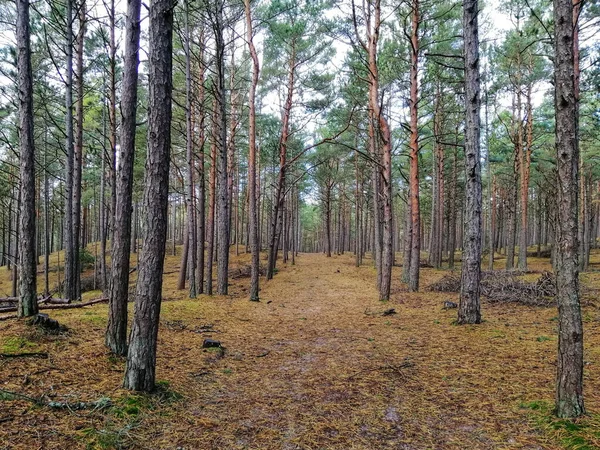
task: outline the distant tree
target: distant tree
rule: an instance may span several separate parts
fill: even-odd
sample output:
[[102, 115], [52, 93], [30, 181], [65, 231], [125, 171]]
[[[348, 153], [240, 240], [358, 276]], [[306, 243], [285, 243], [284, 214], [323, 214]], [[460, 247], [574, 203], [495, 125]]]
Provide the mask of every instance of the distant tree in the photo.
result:
[[244, 0], [247, 38], [247, 44], [252, 60], [252, 78], [250, 86], [248, 102], [249, 104], [249, 112], [248, 137], [249, 145], [248, 168], [248, 203], [249, 207], [248, 216], [249, 223], [248, 228], [249, 240], [249, 244], [251, 255], [251, 275], [249, 295], [251, 301], [257, 301], [259, 298], [259, 277], [260, 263], [259, 259], [257, 193], [256, 179], [257, 175], [256, 121], [256, 109], [255, 100], [260, 68], [258, 57], [253, 41], [253, 31], [250, 0]]

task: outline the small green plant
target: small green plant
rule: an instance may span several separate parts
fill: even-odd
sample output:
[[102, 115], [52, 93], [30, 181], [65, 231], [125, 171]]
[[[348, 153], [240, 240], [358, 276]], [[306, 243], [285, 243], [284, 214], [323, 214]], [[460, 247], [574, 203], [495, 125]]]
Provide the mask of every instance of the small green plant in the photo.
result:
[[86, 249], [82, 247], [79, 252], [80, 263], [82, 272], [85, 268], [87, 268], [93, 265], [95, 261], [95, 257]]
[[551, 340], [551, 337], [545, 336], [541, 335], [543, 336], [539, 336], [535, 339], [539, 342], [543, 342]]
[[141, 395], [130, 395], [123, 398], [112, 408], [112, 412], [114, 416], [119, 418], [136, 417], [139, 415], [142, 409], [150, 409], [150, 405], [146, 397]]
[[522, 403], [520, 404], [520, 408], [525, 409], [538, 410], [547, 408], [547, 403], [542, 401], [532, 401], [530, 402]]

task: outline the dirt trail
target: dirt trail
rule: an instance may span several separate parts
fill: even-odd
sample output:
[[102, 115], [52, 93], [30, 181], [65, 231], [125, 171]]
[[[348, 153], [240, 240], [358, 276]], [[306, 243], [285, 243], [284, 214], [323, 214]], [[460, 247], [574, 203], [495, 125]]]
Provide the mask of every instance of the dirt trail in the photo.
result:
[[[441, 311], [441, 304], [448, 295], [395, 293], [389, 303], [378, 302], [374, 284], [375, 270], [368, 266], [355, 269], [351, 255], [330, 258], [312, 254], [300, 256], [298, 265], [284, 267], [272, 281], [262, 286], [260, 305], [238, 300], [230, 301], [214, 311], [215, 326], [223, 333], [215, 335], [229, 347], [225, 358], [211, 360], [198, 371], [208, 372], [188, 388], [191, 403], [185, 407], [195, 417], [193, 429], [180, 443], [196, 448], [350, 449], [499, 448], [553, 448], [523, 424], [527, 420], [517, 406], [531, 395], [552, 395], [552, 352], [541, 363], [550, 372], [533, 380], [525, 376], [533, 363], [526, 355], [512, 361], [514, 371], [506, 374], [498, 357], [504, 358], [503, 351], [515, 357], [524, 351], [515, 349], [505, 330], [509, 325], [488, 322], [479, 327], [456, 327], [452, 323], [456, 311]], [[380, 314], [391, 306], [400, 314], [385, 317]], [[531, 356], [540, 365], [540, 353]], [[519, 327], [517, 334], [528, 333]]]

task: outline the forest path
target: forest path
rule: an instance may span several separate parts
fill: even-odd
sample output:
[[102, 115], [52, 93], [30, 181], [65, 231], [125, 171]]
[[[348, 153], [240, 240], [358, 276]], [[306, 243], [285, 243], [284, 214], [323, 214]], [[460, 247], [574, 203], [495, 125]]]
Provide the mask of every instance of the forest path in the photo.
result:
[[[223, 359], [214, 354], [170, 364], [192, 376], [193, 382], [186, 382], [186, 414], [191, 414], [184, 441], [190, 448], [313, 449], [435, 449], [554, 448], [546, 443], [541, 447], [538, 433], [525, 426], [527, 411], [520, 411], [517, 405], [531, 399], [552, 398], [554, 344], [548, 347], [548, 355], [540, 354], [540, 346], [524, 327], [512, 328], [514, 317], [505, 317], [502, 308], [494, 312], [495, 319], [476, 327], [454, 327], [455, 310], [443, 311], [440, 307], [449, 294], [394, 292], [389, 303], [378, 302], [375, 287], [375, 271], [368, 261], [357, 269], [351, 254], [328, 258], [320, 254], [301, 254], [296, 265], [284, 265], [272, 281], [262, 284], [260, 304], [247, 302], [243, 285], [233, 287], [239, 296], [226, 301], [215, 297], [209, 300], [216, 308], [206, 311], [218, 333], [210, 336], [222, 340], [228, 351]], [[429, 270], [422, 274], [422, 287], [442, 274]], [[179, 302], [165, 303], [167, 315], [178, 316]], [[383, 317], [383, 311], [393, 306], [399, 313]], [[534, 368], [544, 369], [533, 378], [526, 376]], [[509, 373], [503, 369], [507, 359], [512, 365]], [[514, 341], [529, 336], [518, 348]], [[159, 377], [171, 379], [173, 374], [159, 373]], [[543, 324], [550, 334], [551, 319]], [[394, 268], [394, 277], [400, 278], [399, 268]], [[540, 313], [551, 318], [553, 310]], [[168, 338], [163, 332], [161, 349]]]

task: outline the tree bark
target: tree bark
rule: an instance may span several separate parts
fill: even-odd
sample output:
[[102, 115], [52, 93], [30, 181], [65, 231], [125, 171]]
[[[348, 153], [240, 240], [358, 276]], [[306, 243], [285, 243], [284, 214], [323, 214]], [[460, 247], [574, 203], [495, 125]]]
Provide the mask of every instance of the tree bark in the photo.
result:
[[528, 224], [528, 214], [529, 186], [531, 159], [533, 140], [533, 118], [532, 95], [532, 83], [528, 84], [526, 98], [526, 143], [521, 164], [521, 227], [519, 239], [519, 257], [518, 259], [519, 269], [523, 270], [527, 269]]
[[17, 21], [16, 25], [19, 122], [20, 175], [21, 191], [21, 206], [19, 251], [20, 279], [20, 292], [18, 304], [18, 316], [22, 317], [35, 315], [38, 311], [37, 298], [37, 276], [35, 243], [36, 221], [35, 155], [34, 140], [33, 85], [31, 62], [29, 12], [29, 0], [17, 0]]
[[215, 238], [215, 213], [216, 169], [217, 140], [216, 133], [218, 133], [217, 117], [217, 109], [213, 108], [210, 158], [211, 164], [209, 174], [209, 199], [208, 212], [207, 235], [206, 270], [206, 292], [209, 296], [213, 294], [213, 282], [212, 278], [213, 266], [213, 257]]
[[228, 191], [227, 156], [227, 123], [225, 93], [225, 49], [223, 15], [224, 1], [219, 0], [216, 5], [213, 27], [215, 36], [216, 64], [215, 106], [218, 116], [217, 155], [217, 218], [218, 222], [217, 229], [217, 293], [221, 295], [228, 295], [228, 278], [230, 231], [230, 207]]
[[194, 184], [194, 144], [192, 122], [192, 85], [191, 62], [192, 57], [190, 44], [191, 40], [191, 35], [189, 21], [189, 0], [185, 0], [185, 35], [186, 71], [186, 156], [188, 169], [187, 176], [187, 204], [188, 258], [189, 298], [196, 298], [197, 292], [195, 274], [196, 276], [197, 253], [196, 255], [197, 237], [196, 218], [194, 204], [195, 191]]
[[409, 179], [410, 181], [411, 209], [411, 256], [409, 274], [409, 291], [414, 292], [418, 291], [419, 287], [419, 275], [421, 240], [420, 206], [419, 187], [419, 160], [418, 123], [418, 72], [419, 42], [418, 31], [420, 22], [419, 9], [419, 0], [413, 0], [412, 9], [411, 52], [410, 81], [410, 169]]
[[583, 394], [583, 330], [579, 298], [578, 241], [577, 233], [578, 219], [578, 176], [579, 156], [577, 122], [577, 99], [575, 83], [575, 62], [573, 5], [572, 0], [554, 0], [554, 65], [556, 125], [555, 130], [558, 183], [557, 196], [558, 206], [557, 247], [555, 268], [557, 281], [557, 298], [559, 321], [559, 329], [556, 400], [556, 413], [559, 417], [566, 418], [578, 417], [585, 413]]
[[130, 264], [133, 176], [135, 149], [138, 73], [139, 55], [141, 0], [129, 0], [126, 19], [126, 25], [124, 67], [121, 96], [121, 142], [115, 194], [117, 207], [115, 213], [112, 246], [111, 282], [109, 298], [109, 313], [108, 324], [105, 337], [105, 343], [112, 352], [118, 355], [125, 355], [127, 351], [127, 306], [129, 291], [129, 272]]
[[73, 245], [73, 223], [72, 219], [73, 211], [73, 185], [74, 157], [73, 134], [73, 10], [72, 0], [66, 0], [66, 45], [65, 49], [66, 57], [66, 67], [65, 86], [66, 90], [65, 99], [66, 115], [65, 119], [66, 153], [65, 182], [64, 238], [65, 253], [64, 258], [64, 293], [65, 297], [71, 300], [75, 300], [75, 294], [74, 289], [75, 281], [74, 279], [75, 275], [74, 271], [76, 254]]
[[253, 30], [250, 4], [250, 0], [244, 0], [245, 6], [245, 11], [247, 42], [252, 60], [252, 78], [249, 91], [249, 130], [248, 134], [249, 144], [248, 173], [248, 192], [249, 210], [248, 214], [249, 226], [249, 244], [251, 255], [251, 274], [249, 296], [251, 301], [259, 301], [259, 272], [260, 266], [258, 240], [258, 225], [257, 192], [256, 180], [257, 174], [256, 121], [256, 111], [255, 100], [260, 68], [258, 57], [253, 41]]
[[198, 161], [198, 178], [197, 223], [197, 272], [196, 277], [197, 291], [200, 295], [204, 293], [205, 245], [206, 230], [205, 217], [205, 156], [204, 150], [205, 142], [205, 98], [204, 75], [205, 71], [204, 62], [204, 29], [200, 30], [199, 48], [198, 81], [198, 106], [197, 111], [198, 119], [198, 144], [199, 148]]
[[77, 98], [75, 109], [74, 157], [73, 183], [72, 216], [73, 240], [72, 245], [74, 253], [73, 266], [73, 298], [77, 299], [81, 298], [81, 279], [80, 248], [81, 218], [81, 203], [82, 181], [83, 157], [83, 129], [84, 83], [83, 79], [84, 73], [83, 62], [85, 38], [86, 14], [86, 1], [82, 0], [77, 4], [78, 12], [78, 33], [76, 39], [76, 50], [75, 87]]
[[144, 201], [146, 217], [144, 241], [139, 265], [135, 304], [135, 310], [132, 327], [124, 383], [125, 389], [150, 392], [155, 386], [156, 351], [162, 288], [162, 283], [167, 231], [169, 172], [171, 134], [172, 54], [173, 14], [174, 0], [153, 0], [150, 5], [149, 46], [149, 93], [148, 116], [148, 151], [145, 175]]
[[480, 305], [480, 282], [481, 272], [480, 265], [482, 238], [481, 222], [482, 192], [480, 166], [480, 85], [479, 62], [478, 17], [478, 0], [464, 0], [463, 7], [464, 52], [465, 62], [465, 101], [466, 105], [465, 142], [465, 210], [461, 288], [457, 324], [476, 324], [481, 322]]

